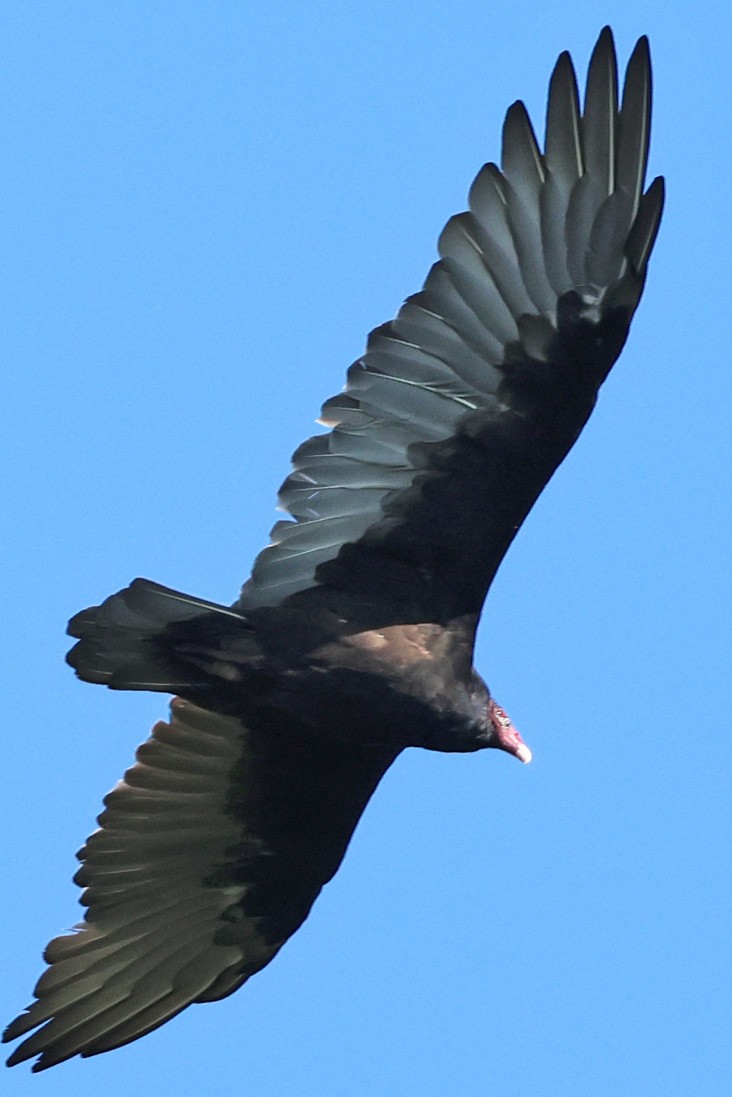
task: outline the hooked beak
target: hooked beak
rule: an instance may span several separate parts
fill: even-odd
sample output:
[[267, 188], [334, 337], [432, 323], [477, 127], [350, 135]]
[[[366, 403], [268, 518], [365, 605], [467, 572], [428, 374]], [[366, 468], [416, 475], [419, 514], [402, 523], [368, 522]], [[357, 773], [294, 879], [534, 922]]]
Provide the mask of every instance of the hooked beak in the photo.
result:
[[523, 763], [529, 763], [532, 759], [532, 752], [528, 746], [522, 741], [518, 741], [514, 754]]

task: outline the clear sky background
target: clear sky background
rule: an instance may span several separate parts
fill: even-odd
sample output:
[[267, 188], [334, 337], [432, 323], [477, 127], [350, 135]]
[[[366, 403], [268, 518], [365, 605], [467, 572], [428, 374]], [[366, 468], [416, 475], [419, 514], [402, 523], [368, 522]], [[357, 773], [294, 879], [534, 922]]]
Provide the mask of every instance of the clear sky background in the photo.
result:
[[131, 1047], [33, 1077], [23, 1065], [1, 1080], [7, 1094], [177, 1095], [503, 1097], [703, 1097], [730, 1092], [730, 497], [730, 120], [732, 13], [723, 2], [380, 2], [47, 3], [6, 1], [0, 13], [0, 335], [2, 370], [3, 799], [0, 1006], [7, 1021], [29, 1002], [46, 940], [79, 919], [73, 855], [93, 826], [101, 801], [167, 704], [162, 696], [123, 696], [78, 683], [64, 663], [66, 618], [140, 575], [223, 602], [232, 601], [274, 518], [274, 493], [324, 399], [338, 390], [367, 333], [422, 284], [446, 217], [464, 208], [468, 186], [483, 161], [497, 157], [504, 109], [521, 96], [542, 128], [547, 80], [558, 52], [569, 47], [582, 73], [601, 25], [613, 24], [623, 65], [638, 34], [650, 34], [657, 87], [651, 171], [667, 175], [668, 204], [644, 299], [626, 347], [587, 430], [525, 524], [492, 590], [481, 628], [476, 663], [536, 753], [530, 768], [496, 752], [466, 757], [410, 752], [389, 773], [361, 823], [343, 867], [303, 928], [268, 969], [224, 1003], [196, 1007]]

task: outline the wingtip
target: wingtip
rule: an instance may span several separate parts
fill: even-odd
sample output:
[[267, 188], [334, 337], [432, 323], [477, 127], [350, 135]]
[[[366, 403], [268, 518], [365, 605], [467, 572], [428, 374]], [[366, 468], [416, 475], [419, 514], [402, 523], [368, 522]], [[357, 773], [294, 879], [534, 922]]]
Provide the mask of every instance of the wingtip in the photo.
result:
[[610, 25], [606, 24], [600, 31], [594, 50], [596, 51], [600, 48], [608, 48], [608, 45], [614, 49], [615, 45], [614, 35]]
[[652, 68], [649, 36], [643, 35], [636, 42], [628, 61], [624, 85], [626, 89], [639, 81], [647, 86], [648, 110], [650, 114], [650, 103], [652, 84]]
[[566, 72], [570, 72], [572, 76], [576, 76], [574, 64], [571, 54], [568, 50], [564, 50], [559, 55], [552, 71], [550, 79], [550, 86]]
[[658, 234], [665, 201], [665, 180], [663, 176], [657, 176], [653, 181], [641, 199], [636, 217], [626, 243], [626, 255], [634, 270], [643, 277]]
[[650, 63], [650, 44], [648, 36], [643, 34], [637, 40], [630, 57], [629, 64], [631, 63], [635, 57], [642, 55], [642, 59], [646, 62]]
[[604, 66], [607, 59], [613, 64], [617, 64], [617, 56], [614, 36], [610, 26], [606, 25], [602, 29], [592, 50], [588, 67], [588, 82], [593, 69], [598, 66]]
[[[20, 1044], [6, 1059], [6, 1066], [11, 1068], [25, 1062], [33, 1056], [24, 1052], [24, 1044]], [[7, 1037], [4, 1033], [3, 1038], [3, 1042], [17, 1038], [16, 1036]], [[36, 1065], [35, 1063], [31, 1070], [36, 1070]]]

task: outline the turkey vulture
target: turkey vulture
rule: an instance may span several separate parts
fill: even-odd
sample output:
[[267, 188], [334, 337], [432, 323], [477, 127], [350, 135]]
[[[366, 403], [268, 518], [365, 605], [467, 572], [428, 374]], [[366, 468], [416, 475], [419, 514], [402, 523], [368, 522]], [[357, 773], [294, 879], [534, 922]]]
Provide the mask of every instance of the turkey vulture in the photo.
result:
[[71, 619], [69, 662], [81, 679], [119, 689], [174, 693], [169, 721], [156, 724], [121, 783], [107, 796], [99, 824], [80, 854], [85, 921], [45, 949], [49, 967], [35, 988], [36, 1001], [7, 1027], [5, 1041], [29, 1034], [8, 1060], [10, 1066], [38, 1056], [33, 1070], [118, 1047], [152, 1030], [190, 1004], [223, 998], [264, 967], [303, 922], [322, 887], [336, 872], [361, 813], [386, 770], [406, 746], [464, 753], [494, 746], [528, 762], [530, 752], [471, 664], [481, 606], [497, 568], [535, 500], [582, 430], [605, 378], [623, 346], [641, 294], [664, 203], [662, 178], [643, 191], [649, 141], [651, 74], [647, 39], [640, 38], [629, 62], [620, 106], [613, 34], [605, 27], [592, 54], [582, 112], [571, 57], [562, 53], [551, 77], [543, 152], [521, 101], [510, 107], [504, 124], [501, 165], [485, 164], [470, 189], [469, 210], [450, 219], [439, 240], [439, 256], [420, 292], [406, 299], [395, 319], [373, 331], [342, 392], [324, 403], [321, 422], [330, 429], [300, 445], [278, 499], [290, 517], [278, 522], [233, 607], [208, 602], [142, 579]]

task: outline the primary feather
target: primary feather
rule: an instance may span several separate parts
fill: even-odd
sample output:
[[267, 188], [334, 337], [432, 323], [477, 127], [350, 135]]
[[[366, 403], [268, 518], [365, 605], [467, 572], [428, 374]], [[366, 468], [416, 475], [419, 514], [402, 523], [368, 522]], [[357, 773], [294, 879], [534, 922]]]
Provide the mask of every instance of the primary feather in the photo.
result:
[[[574, 354], [589, 405], [621, 347], [645, 280], [647, 263], [662, 212], [663, 190], [659, 180], [642, 196], [650, 129], [650, 64], [646, 38], [639, 41], [629, 63], [622, 105], [618, 108], [616, 56], [608, 28], [600, 36], [590, 64], [584, 110], [580, 113], [574, 69], [567, 53], [559, 58], [550, 85], [544, 155], [540, 150], [524, 106], [518, 102], [508, 111], [503, 134], [502, 165], [485, 164], [470, 190], [470, 211], [451, 218], [439, 238], [440, 261], [432, 270], [421, 292], [408, 299], [396, 319], [371, 333], [365, 355], [350, 368], [345, 393], [325, 403], [321, 420], [333, 430], [317, 446], [317, 461], [306, 446], [294, 454], [294, 471], [281, 487], [280, 503], [296, 520], [275, 525], [271, 544], [258, 556], [237, 606], [242, 612], [277, 603], [328, 578], [323, 565], [337, 557], [343, 545], [366, 537], [371, 547], [387, 538], [395, 512], [408, 525], [420, 503], [412, 489], [430, 464], [430, 444], [459, 444], [467, 428], [473, 436], [500, 432], [520, 403], [510, 381], [517, 367], [561, 357], [563, 344], [584, 337], [587, 355]], [[461, 560], [473, 573], [482, 572], [480, 603], [494, 572], [489, 553]], [[344, 457], [358, 464], [364, 480], [374, 488], [353, 499], [354, 487], [343, 478]], [[514, 526], [519, 526], [528, 507], [516, 507]], [[302, 509], [303, 483], [308, 485], [307, 508]], [[475, 505], [473, 492], [466, 492], [465, 507]], [[501, 536], [501, 529], [486, 529], [488, 538]]]
[[576, 439], [623, 344], [642, 291], [663, 205], [662, 179], [643, 192], [650, 130], [651, 80], [647, 40], [640, 39], [629, 62], [620, 106], [614, 44], [606, 27], [593, 52], [582, 111], [571, 59], [562, 53], [551, 78], [543, 152], [522, 103], [511, 106], [504, 125], [501, 167], [485, 164], [470, 189], [469, 210], [450, 219], [439, 239], [439, 256], [420, 292], [406, 300], [395, 319], [371, 332], [364, 356], [350, 368], [345, 390], [324, 404], [320, 421], [331, 430], [301, 444], [278, 497], [291, 518], [278, 522], [232, 609], [141, 580], [73, 618], [68, 631], [79, 640], [67, 658], [82, 679], [111, 687], [175, 692], [169, 723], [158, 723], [122, 782], [108, 795], [96, 830], [80, 853], [85, 922], [49, 944], [35, 1002], [6, 1029], [5, 1040], [26, 1037], [7, 1062], [12, 1065], [38, 1056], [34, 1070], [115, 1048], [148, 1032], [190, 1004], [224, 997], [263, 967], [304, 920], [320, 890], [336, 871], [364, 807], [390, 764], [407, 745], [456, 752], [498, 747], [527, 762], [531, 754], [472, 666], [474, 633], [487, 589], [513, 537], [542, 489]]

